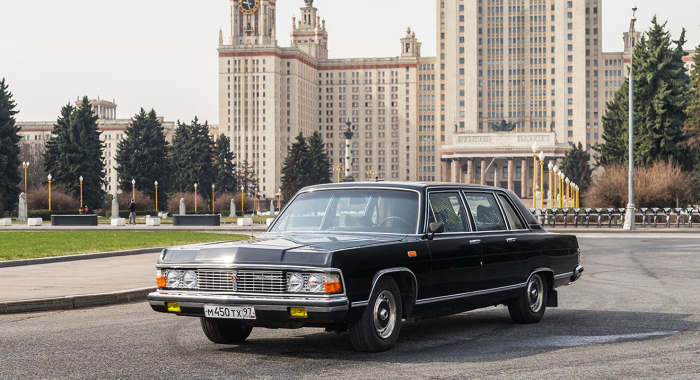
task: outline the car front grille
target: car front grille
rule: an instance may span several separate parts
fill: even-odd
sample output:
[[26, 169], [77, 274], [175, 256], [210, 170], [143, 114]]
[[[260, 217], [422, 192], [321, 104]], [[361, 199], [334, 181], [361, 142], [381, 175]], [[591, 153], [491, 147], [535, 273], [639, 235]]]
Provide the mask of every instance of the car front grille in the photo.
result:
[[237, 277], [237, 286], [239, 292], [258, 292], [281, 293], [286, 292], [286, 279], [281, 271], [246, 270], [239, 270]]
[[204, 290], [225, 291], [235, 291], [235, 285], [233, 278], [235, 275], [235, 271], [229, 270], [215, 270], [199, 269], [197, 271], [198, 289]]
[[226, 291], [272, 293], [286, 293], [287, 281], [282, 271], [252, 270], [226, 270], [204, 269], [197, 269], [198, 289], [212, 291]]

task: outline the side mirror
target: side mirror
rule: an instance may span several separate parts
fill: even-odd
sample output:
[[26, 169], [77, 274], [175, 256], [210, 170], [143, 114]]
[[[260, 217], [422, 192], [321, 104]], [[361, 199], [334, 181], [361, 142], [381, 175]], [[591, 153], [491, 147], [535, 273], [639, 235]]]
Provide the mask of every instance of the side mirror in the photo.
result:
[[429, 224], [429, 231], [434, 234], [437, 233], [443, 233], [445, 229], [445, 227], [443, 223], [435, 222]]

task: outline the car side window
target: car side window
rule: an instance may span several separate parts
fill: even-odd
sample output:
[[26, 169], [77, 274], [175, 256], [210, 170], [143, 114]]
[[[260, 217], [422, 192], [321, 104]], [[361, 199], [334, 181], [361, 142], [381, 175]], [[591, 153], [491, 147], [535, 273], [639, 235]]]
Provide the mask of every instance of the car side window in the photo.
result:
[[466, 211], [458, 193], [433, 193], [429, 194], [429, 199], [431, 208], [431, 212], [429, 217], [429, 221], [436, 221], [444, 224], [446, 233], [455, 232], [468, 232], [471, 230]]
[[498, 205], [493, 194], [481, 193], [466, 193], [465, 196], [477, 229], [477, 231], [496, 231], [507, 230], [507, 228]]
[[523, 223], [513, 208], [505, 195], [499, 193], [499, 199], [503, 208], [504, 212], [512, 230], [519, 230], [526, 229]]

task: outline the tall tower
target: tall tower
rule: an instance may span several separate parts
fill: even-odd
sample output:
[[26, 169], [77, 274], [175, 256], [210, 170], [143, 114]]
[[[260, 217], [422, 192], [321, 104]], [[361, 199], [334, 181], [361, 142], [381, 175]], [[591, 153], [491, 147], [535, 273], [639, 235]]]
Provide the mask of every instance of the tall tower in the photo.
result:
[[230, 0], [231, 16], [231, 35], [229, 45], [271, 45], [276, 44], [276, 0]]
[[414, 32], [411, 31], [410, 26], [407, 30], [407, 33], [405, 37], [401, 39], [402, 49], [401, 53], [401, 57], [420, 57], [421, 43], [417, 39]]
[[292, 47], [296, 47], [314, 57], [318, 59], [328, 59], [328, 34], [325, 27], [325, 20], [322, 21], [317, 14], [318, 9], [313, 6], [313, 0], [305, 0], [305, 7], [301, 7], [302, 15], [302, 19], [297, 22], [294, 16], [290, 35]]

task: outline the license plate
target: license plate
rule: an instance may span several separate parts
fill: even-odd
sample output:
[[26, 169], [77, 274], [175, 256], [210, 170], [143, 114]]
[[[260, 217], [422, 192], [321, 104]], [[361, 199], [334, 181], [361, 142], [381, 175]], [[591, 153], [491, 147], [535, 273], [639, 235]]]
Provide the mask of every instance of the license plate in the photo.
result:
[[210, 318], [237, 319], [244, 319], [248, 320], [252, 319], [256, 319], [255, 309], [251, 306], [228, 306], [208, 305], [204, 305], [204, 311], [205, 317]]

